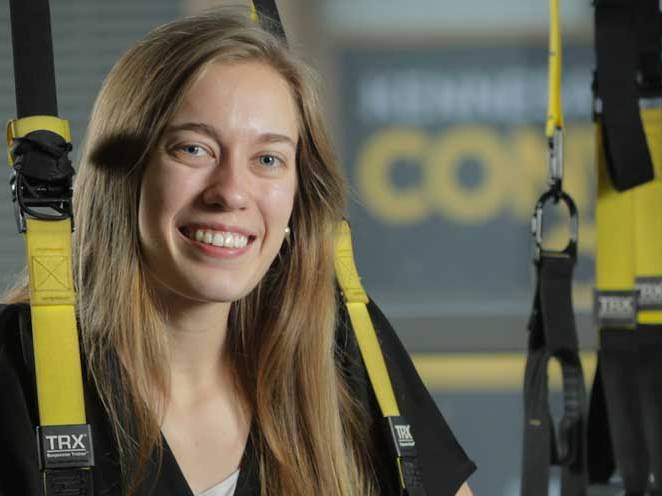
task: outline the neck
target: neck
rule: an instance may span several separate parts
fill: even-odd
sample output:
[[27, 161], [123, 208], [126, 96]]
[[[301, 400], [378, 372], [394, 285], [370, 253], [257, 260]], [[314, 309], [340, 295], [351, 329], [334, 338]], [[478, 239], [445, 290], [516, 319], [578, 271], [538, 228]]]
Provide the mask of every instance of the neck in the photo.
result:
[[166, 329], [168, 341], [171, 377], [170, 399], [177, 402], [187, 402], [227, 384], [229, 375], [224, 354], [230, 303], [200, 302], [182, 298], [169, 296], [164, 306], [166, 310]]

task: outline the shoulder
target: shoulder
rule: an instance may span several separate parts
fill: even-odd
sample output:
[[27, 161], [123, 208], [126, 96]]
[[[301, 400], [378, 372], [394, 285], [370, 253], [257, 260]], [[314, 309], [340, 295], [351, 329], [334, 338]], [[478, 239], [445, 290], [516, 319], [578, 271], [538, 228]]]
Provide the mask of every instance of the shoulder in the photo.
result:
[[[447, 423], [417, 372], [409, 355], [389, 322], [374, 302], [370, 301], [368, 305], [368, 311], [375, 329], [401, 413], [409, 422], [415, 440], [419, 463], [427, 493], [443, 496], [454, 496], [476, 468], [454, 436]], [[342, 347], [352, 363], [360, 362], [351, 369], [354, 377], [349, 381], [352, 388], [357, 388], [357, 396], [364, 399], [370, 407], [370, 413], [380, 419], [381, 414], [361, 360], [359, 351], [344, 308], [340, 310], [339, 328], [338, 339], [342, 339]], [[395, 462], [389, 459], [383, 461], [384, 466], [391, 467]]]
[[[0, 455], [0, 495], [20, 494], [43, 495], [35, 432], [36, 427], [39, 423], [34, 365], [30, 308], [27, 304], [13, 305], [0, 305], [0, 406], [0, 441], [3, 445]], [[119, 494], [120, 477], [113, 440], [107, 417], [94, 389], [84, 377], [86, 413], [88, 421], [93, 427], [96, 467], [94, 471], [94, 483], [96, 492], [101, 495]]]
[[3, 443], [3, 450], [0, 450], [0, 464], [3, 468], [0, 478], [0, 493], [13, 494], [41, 494], [37, 459], [38, 458], [33, 428], [36, 424], [36, 396], [34, 383], [27, 363], [24, 348], [31, 345], [31, 339], [24, 334], [29, 330], [29, 307], [25, 305], [0, 305], [0, 405], [0, 438]]
[[18, 392], [15, 389], [20, 388], [26, 400], [29, 400], [34, 388], [34, 380], [31, 375], [33, 370], [31, 361], [32, 353], [32, 346], [29, 305], [25, 304], [13, 304], [9, 305], [1, 304], [0, 309], [0, 379], [3, 387], [0, 391], [0, 395]]

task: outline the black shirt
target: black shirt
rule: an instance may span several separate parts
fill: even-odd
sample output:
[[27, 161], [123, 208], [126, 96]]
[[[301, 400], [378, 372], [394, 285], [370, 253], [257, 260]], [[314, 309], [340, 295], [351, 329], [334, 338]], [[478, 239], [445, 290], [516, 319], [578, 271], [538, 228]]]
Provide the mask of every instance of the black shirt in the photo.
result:
[[[35, 431], [38, 420], [28, 305], [0, 306], [0, 496], [43, 496], [38, 460]], [[377, 307], [371, 301], [369, 308], [379, 339], [401, 413], [409, 421], [415, 441], [424, 484], [428, 496], [453, 496], [476, 467], [458, 443], [422, 382], [397, 336]], [[347, 315], [342, 315], [337, 331], [338, 363], [345, 372], [350, 388], [362, 402], [373, 420], [370, 430], [374, 446], [374, 464], [382, 494], [386, 496], [399, 496], [398, 476], [379, 408], [365, 371], [353, 333], [348, 326]], [[87, 419], [92, 426], [95, 457], [94, 483], [96, 496], [121, 496], [120, 473], [115, 446], [106, 414], [92, 383], [85, 382], [85, 397]], [[165, 496], [194, 496], [164, 438], [164, 450], [160, 470], [152, 463], [138, 494]], [[243, 455], [235, 496], [259, 496], [259, 477], [256, 453], [251, 438], [256, 434], [253, 428]]]

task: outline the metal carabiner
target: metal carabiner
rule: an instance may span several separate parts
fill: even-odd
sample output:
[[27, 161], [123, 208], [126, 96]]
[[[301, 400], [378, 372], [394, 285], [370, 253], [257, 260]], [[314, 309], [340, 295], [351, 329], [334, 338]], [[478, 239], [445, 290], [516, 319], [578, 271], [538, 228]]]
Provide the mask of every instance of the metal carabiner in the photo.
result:
[[552, 136], [548, 140], [548, 163], [550, 183], [550, 188], [558, 196], [562, 191], [562, 185], [564, 169], [563, 165], [563, 131], [561, 127], [556, 127]]
[[[534, 210], [531, 223], [531, 232], [534, 242], [534, 248], [533, 261], [538, 264], [543, 250], [543, 228], [544, 206], [551, 200], [556, 204], [560, 201], [566, 205], [570, 216], [570, 238], [568, 243], [564, 249], [555, 253], [571, 257], [576, 260], [577, 252], [578, 230], [579, 225], [577, 208], [575, 202], [567, 193], [559, 189], [551, 188], [541, 195], [536, 204]], [[549, 250], [544, 251], [549, 252]]]

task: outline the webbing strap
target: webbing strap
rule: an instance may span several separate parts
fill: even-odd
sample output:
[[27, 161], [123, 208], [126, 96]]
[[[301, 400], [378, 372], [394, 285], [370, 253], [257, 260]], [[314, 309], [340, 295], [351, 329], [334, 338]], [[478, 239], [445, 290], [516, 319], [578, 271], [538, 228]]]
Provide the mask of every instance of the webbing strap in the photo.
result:
[[[548, 493], [550, 465], [560, 465], [562, 469], [561, 496], [585, 496], [587, 491], [587, 477], [585, 431], [585, 393], [582, 369], [580, 364], [571, 295], [572, 275], [575, 262], [573, 257], [543, 251], [537, 265], [537, 281], [532, 313], [529, 325], [529, 340], [524, 389], [525, 422], [521, 496], [541, 496]], [[564, 413], [558, 428], [554, 426], [548, 400], [548, 382], [547, 367], [550, 359], [556, 359], [561, 367], [563, 379]]]
[[12, 40], [17, 114], [19, 118], [35, 115], [57, 115], [57, 105], [51, 32], [50, 15], [48, 0], [10, 0], [10, 10], [12, 30]]
[[[662, 105], [642, 110], [642, 120], [655, 172], [655, 179], [633, 189], [634, 213], [634, 230], [633, 237], [635, 241], [635, 282], [639, 295], [637, 320], [638, 324], [662, 324]], [[607, 220], [608, 226], [612, 224], [611, 220]]]
[[[606, 151], [601, 139], [602, 115], [597, 115], [596, 137], [598, 166], [598, 196], [596, 208], [597, 238], [596, 267], [596, 324], [600, 333], [600, 382], [597, 376], [594, 388], [603, 388], [604, 404], [591, 404], [592, 416], [609, 424], [605, 427], [591, 427], [597, 431], [609, 430], [614, 454], [627, 494], [646, 491], [650, 472], [659, 480], [662, 476], [662, 452], [659, 447], [662, 418], [658, 414], [662, 408], [662, 391], [659, 378], [662, 369], [659, 360], [649, 358], [653, 349], [659, 352], [662, 341], [662, 156], [662, 107], [650, 106], [641, 110], [641, 118], [655, 171], [655, 179], [637, 187], [620, 193], [615, 190], [607, 177], [605, 158]], [[610, 472], [611, 457], [591, 447], [591, 456], [597, 456], [597, 462], [590, 462], [596, 475]], [[591, 445], [601, 444], [600, 440], [590, 439]]]
[[548, 113], [546, 127], [546, 137], [553, 138], [555, 131], [563, 128], [564, 122], [561, 95], [561, 81], [562, 59], [559, 7], [559, 0], [550, 0], [550, 18], [548, 68]]
[[[611, 179], [616, 190], [622, 191], [644, 183], [653, 178], [653, 168], [639, 111], [639, 89], [637, 85], [637, 75], [642, 65], [640, 54], [645, 52], [645, 61], [650, 60], [650, 42], [642, 41], [643, 33], [660, 34], [658, 0], [600, 0], [595, 3], [595, 39], [597, 66], [595, 90], [601, 102], [603, 140], [606, 151], [606, 161]], [[651, 11], [658, 15], [642, 15], [642, 10], [645, 14]], [[657, 55], [659, 67], [659, 51]]]
[[252, 7], [257, 17], [265, 26], [269, 30], [273, 32], [282, 40], [286, 42], [286, 37], [280, 16], [276, 4], [275, 0], [252, 0]]
[[383, 416], [388, 422], [393, 441], [403, 494], [410, 496], [426, 496], [415, 450], [415, 441], [406, 420], [401, 416], [387, 368], [375, 330], [366, 305], [370, 300], [362, 286], [354, 260], [351, 235], [349, 224], [344, 221], [339, 225], [334, 255], [336, 276], [339, 283], [366, 370]]
[[82, 378], [74, 304], [71, 267], [71, 223], [69, 219], [57, 222], [28, 219], [26, 237], [28, 266], [30, 274], [31, 306], [36, 374], [40, 421], [41, 425], [85, 424]]
[[37, 431], [37, 442], [45, 496], [90, 496], [92, 492], [92, 477], [90, 467], [94, 465], [91, 428], [86, 423], [82, 376], [76, 319], [74, 306], [75, 300], [72, 271], [71, 236], [71, 178], [74, 172], [68, 159], [71, 139], [68, 123], [57, 117], [49, 6], [47, 0], [11, 0], [11, 12], [18, 120], [10, 122], [7, 129], [9, 164], [13, 167], [11, 183], [19, 231], [25, 232], [30, 288], [30, 300], [39, 424]]

